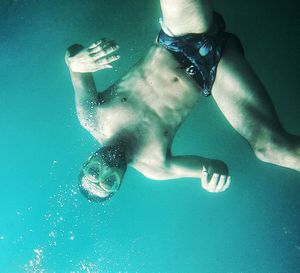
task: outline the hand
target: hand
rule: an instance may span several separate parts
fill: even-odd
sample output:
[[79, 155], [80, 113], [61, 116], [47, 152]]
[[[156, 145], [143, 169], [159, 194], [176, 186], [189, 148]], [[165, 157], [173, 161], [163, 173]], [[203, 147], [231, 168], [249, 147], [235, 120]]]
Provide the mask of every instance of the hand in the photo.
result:
[[208, 170], [204, 165], [203, 167], [201, 181], [202, 187], [206, 190], [210, 192], [215, 193], [222, 192], [229, 188], [231, 181], [231, 176], [228, 175], [227, 166], [221, 161], [215, 161], [214, 164], [209, 165]]
[[65, 58], [67, 64], [72, 71], [75, 72], [85, 73], [90, 72], [96, 72], [96, 71], [108, 68], [112, 68], [111, 63], [119, 59], [121, 57], [118, 55], [110, 55], [114, 52], [119, 49], [119, 46], [114, 43], [116, 42], [103, 39], [95, 42], [86, 48], [82, 48], [79, 52], [72, 56], [68, 50]]

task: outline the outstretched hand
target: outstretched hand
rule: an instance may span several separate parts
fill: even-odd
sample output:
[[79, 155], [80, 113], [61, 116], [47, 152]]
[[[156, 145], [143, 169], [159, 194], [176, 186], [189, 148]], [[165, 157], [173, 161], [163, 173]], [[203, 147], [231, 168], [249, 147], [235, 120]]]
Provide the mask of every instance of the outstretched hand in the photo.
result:
[[66, 62], [70, 69], [74, 72], [86, 73], [91, 72], [95, 72], [103, 69], [112, 68], [111, 63], [119, 59], [121, 57], [116, 54], [111, 54], [120, 48], [114, 41], [111, 41], [106, 39], [102, 39], [98, 41], [93, 43], [89, 47], [83, 48], [76, 54], [70, 57], [70, 54], [67, 50], [66, 57]]
[[227, 170], [224, 171], [223, 168], [218, 168], [210, 166], [208, 169], [204, 166], [203, 167], [201, 180], [201, 184], [204, 189], [210, 192], [215, 193], [222, 192], [228, 189], [230, 185], [231, 181], [231, 176], [227, 175]]

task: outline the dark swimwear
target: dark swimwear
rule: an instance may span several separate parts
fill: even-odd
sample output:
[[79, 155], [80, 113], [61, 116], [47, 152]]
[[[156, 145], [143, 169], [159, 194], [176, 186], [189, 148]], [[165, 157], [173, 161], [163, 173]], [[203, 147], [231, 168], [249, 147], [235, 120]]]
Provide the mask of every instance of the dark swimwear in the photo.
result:
[[203, 95], [207, 96], [211, 95], [212, 87], [215, 79], [217, 66], [221, 58], [224, 47], [228, 38], [234, 35], [225, 31], [225, 23], [221, 15], [214, 13], [214, 23], [216, 30], [213, 34], [209, 32], [201, 34], [189, 34], [176, 37], [168, 36], [161, 28], [157, 40], [158, 43], [168, 49], [182, 66], [182, 67], [197, 83], [201, 87]]

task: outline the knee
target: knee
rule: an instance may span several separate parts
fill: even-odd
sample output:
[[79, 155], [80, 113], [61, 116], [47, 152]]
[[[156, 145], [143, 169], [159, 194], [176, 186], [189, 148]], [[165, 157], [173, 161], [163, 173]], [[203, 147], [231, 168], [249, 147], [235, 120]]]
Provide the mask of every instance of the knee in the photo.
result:
[[282, 141], [282, 137], [272, 132], [266, 134], [260, 135], [258, 134], [255, 139], [251, 144], [253, 150], [255, 154], [258, 159], [264, 162], [271, 163], [274, 159], [275, 156], [276, 158], [276, 152], [281, 145]]
[[254, 145], [256, 146], [252, 147], [256, 157], [261, 161], [269, 163], [272, 161], [272, 153], [273, 149], [271, 148], [269, 143], [261, 143], [258, 145]]
[[288, 153], [292, 150], [293, 143], [290, 141], [289, 136], [286, 132], [282, 131], [283, 132], [272, 131], [262, 135], [258, 135], [255, 140], [251, 145], [255, 154], [258, 159], [264, 162], [271, 163], [278, 160], [280, 156], [282, 156]]

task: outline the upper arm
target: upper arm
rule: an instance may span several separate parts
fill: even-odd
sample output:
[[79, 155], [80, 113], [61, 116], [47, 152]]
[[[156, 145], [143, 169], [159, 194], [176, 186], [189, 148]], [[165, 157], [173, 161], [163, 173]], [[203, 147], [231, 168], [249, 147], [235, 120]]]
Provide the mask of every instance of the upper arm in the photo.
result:
[[78, 119], [82, 127], [83, 127], [87, 130], [90, 131], [95, 128], [96, 122], [97, 106], [92, 107], [90, 103], [86, 102], [87, 103], [76, 103], [76, 111]]

